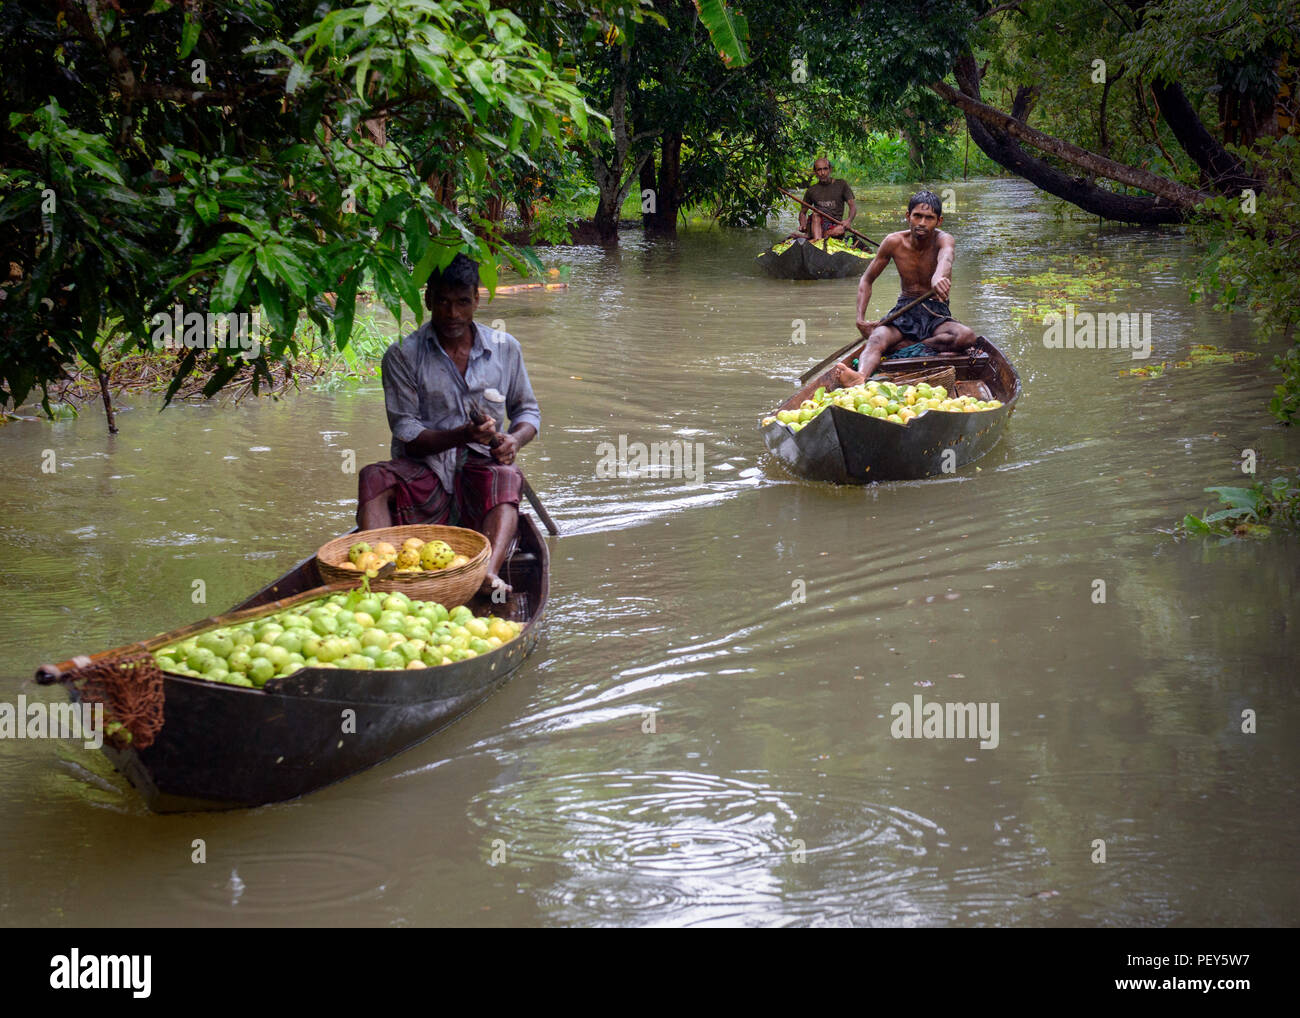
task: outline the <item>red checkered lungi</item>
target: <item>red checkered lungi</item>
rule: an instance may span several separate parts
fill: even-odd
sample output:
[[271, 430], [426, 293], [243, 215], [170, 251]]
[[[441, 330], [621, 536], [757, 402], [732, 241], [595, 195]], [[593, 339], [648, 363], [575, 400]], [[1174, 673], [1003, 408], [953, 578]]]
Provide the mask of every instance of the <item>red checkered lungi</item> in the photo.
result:
[[500, 504], [518, 504], [522, 493], [523, 474], [518, 467], [499, 463], [470, 452], [462, 468], [457, 472], [454, 495], [447, 493], [436, 476], [422, 461], [403, 458], [368, 465], [361, 470], [358, 478], [359, 508], [388, 489], [393, 489], [393, 525], [422, 524], [445, 524], [467, 526], [478, 531], [487, 513]]

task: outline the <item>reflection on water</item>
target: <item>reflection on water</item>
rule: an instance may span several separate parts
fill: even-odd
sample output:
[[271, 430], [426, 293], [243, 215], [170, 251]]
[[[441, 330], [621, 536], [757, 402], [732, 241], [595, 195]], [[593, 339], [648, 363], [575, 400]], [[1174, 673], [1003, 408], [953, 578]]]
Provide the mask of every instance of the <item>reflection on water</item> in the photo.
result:
[[[479, 313], [520, 337], [543, 412], [543, 434], [521, 462], [566, 536], [554, 541], [549, 636], [509, 684], [461, 722], [398, 759], [295, 803], [227, 815], [152, 817], [100, 755], [37, 741], [0, 741], [0, 908], [11, 923], [393, 924], [1250, 924], [1294, 922], [1296, 818], [1297, 543], [1176, 543], [1162, 531], [1210, 501], [1203, 485], [1236, 483], [1241, 449], [1256, 449], [1263, 474], [1298, 458], [1295, 440], [1265, 416], [1270, 352], [1246, 365], [1171, 370], [1159, 379], [1120, 378], [1128, 351], [1046, 350], [1041, 327], [1010, 315], [1038, 293], [981, 282], [1092, 258], [1135, 285], [1106, 295], [1095, 309], [1152, 314], [1154, 361], [1182, 359], [1194, 342], [1256, 350], [1247, 325], [1188, 302], [1181, 276], [1192, 258], [1178, 234], [1063, 221], [1022, 182], [965, 183], [945, 224], [958, 238], [953, 311], [1004, 349], [1021, 372], [1025, 395], [1000, 445], [956, 476], [843, 490], [799, 482], [764, 454], [756, 420], [787, 395], [797, 374], [851, 336], [856, 280], [785, 284], [756, 275], [752, 258], [781, 230], [686, 233], [678, 242], [546, 252], [574, 269], [570, 290], [502, 297]], [[115, 439], [97, 418], [1, 430], [0, 552], [10, 566], [0, 589], [0, 700], [50, 695], [24, 682], [35, 664], [141, 637], [226, 608], [350, 524], [356, 480], [343, 465], [387, 456], [388, 438], [379, 388], [226, 407], [124, 407]], [[890, 707], [920, 692], [928, 701], [999, 703], [1001, 744], [891, 738]], [[600, 445], [699, 442], [705, 467], [699, 477], [599, 477]], [[906, 188], [861, 188], [865, 232], [876, 237], [898, 224]], [[891, 268], [877, 285], [872, 312], [893, 306], [898, 284]], [[1257, 735], [1240, 733], [1245, 709], [1261, 718]], [[59, 471], [41, 474], [43, 450], [54, 449]], [[206, 842], [207, 862], [192, 862], [194, 838]]]

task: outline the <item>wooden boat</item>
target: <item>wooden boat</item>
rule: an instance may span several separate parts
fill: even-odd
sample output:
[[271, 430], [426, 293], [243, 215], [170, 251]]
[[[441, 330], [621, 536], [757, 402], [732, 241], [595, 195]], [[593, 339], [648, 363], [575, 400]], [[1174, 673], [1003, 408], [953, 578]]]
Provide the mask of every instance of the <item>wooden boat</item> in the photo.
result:
[[[982, 335], [968, 351], [915, 358], [888, 359], [881, 363], [879, 371], [890, 377], [925, 369], [952, 366], [957, 374], [957, 395], [974, 395], [1001, 400], [1001, 408], [971, 414], [930, 411], [903, 426], [832, 405], [795, 434], [778, 422], [761, 427], [766, 447], [793, 473], [806, 479], [843, 484], [865, 484], [875, 481], [925, 478], [961, 467], [984, 456], [998, 441], [1022, 393], [1019, 377], [1008, 359]], [[813, 379], [772, 412], [796, 408], [813, 394], [821, 381]], [[844, 359], [851, 361], [862, 353], [859, 346]], [[951, 449], [955, 455], [945, 459], [945, 451]]]
[[[532, 517], [520, 514], [518, 547], [506, 564], [504, 577], [514, 590], [504, 605], [477, 598], [469, 603], [476, 614], [490, 613], [527, 623], [519, 636], [499, 648], [471, 659], [427, 669], [382, 671], [306, 668], [284, 678], [272, 678], [262, 690], [225, 685], [164, 672], [164, 722], [153, 743], [145, 749], [116, 748], [106, 739], [102, 749], [156, 812], [232, 809], [291, 799], [357, 773], [414, 746], [478, 705], [510, 676], [538, 642], [548, 593], [549, 552]], [[187, 627], [185, 632], [203, 630], [297, 599], [311, 590], [323, 595], [341, 586], [323, 587], [313, 555], [238, 605], [229, 614]], [[71, 700], [79, 699], [72, 670], [88, 663], [83, 657], [37, 670], [38, 683], [63, 682]], [[172, 633], [91, 656], [89, 662], [158, 648], [178, 638]], [[344, 710], [355, 710], [355, 732], [343, 733]]]
[[770, 249], [756, 257], [757, 264], [769, 275], [779, 279], [806, 280], [841, 278], [862, 274], [870, 262], [867, 256], [857, 256], [845, 251], [827, 252], [814, 241], [797, 241], [780, 254]]

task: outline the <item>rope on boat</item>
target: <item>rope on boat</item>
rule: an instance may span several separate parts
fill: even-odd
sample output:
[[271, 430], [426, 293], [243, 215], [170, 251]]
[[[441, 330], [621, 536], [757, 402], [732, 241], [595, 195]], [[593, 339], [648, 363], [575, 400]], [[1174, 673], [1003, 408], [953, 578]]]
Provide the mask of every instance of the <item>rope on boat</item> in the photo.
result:
[[146, 749], [152, 744], [164, 721], [164, 678], [151, 653], [142, 653], [106, 659], [66, 672], [61, 680], [75, 685], [83, 702], [104, 704], [105, 738], [120, 748]]

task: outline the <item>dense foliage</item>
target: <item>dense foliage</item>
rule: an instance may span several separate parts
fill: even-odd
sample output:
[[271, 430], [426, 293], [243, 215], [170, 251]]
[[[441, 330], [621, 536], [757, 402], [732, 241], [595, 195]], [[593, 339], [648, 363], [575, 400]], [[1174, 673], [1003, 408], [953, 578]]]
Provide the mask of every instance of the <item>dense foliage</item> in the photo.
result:
[[[7, 123], [0, 125], [3, 170], [0, 233], [10, 262], [0, 310], [0, 396], [18, 403], [78, 357], [97, 366], [101, 331], [121, 334], [134, 346], [148, 343], [153, 316], [181, 304], [188, 311], [229, 312], [258, 306], [271, 333], [252, 365], [265, 378], [268, 362], [292, 352], [299, 313], [304, 312], [341, 347], [348, 341], [357, 286], [365, 275], [394, 314], [404, 305], [420, 315], [419, 279], [464, 249], [477, 256], [491, 285], [500, 252], [517, 265], [523, 256], [500, 244], [490, 223], [456, 210], [455, 181], [485, 182], [490, 164], [513, 152], [516, 159], [587, 132], [589, 111], [569, 71], [532, 39], [520, 17], [480, 0], [399, 0], [342, 7], [261, 0], [113, 6], [67, 0], [54, 6], [30, 0], [0, 7], [0, 49]], [[240, 349], [204, 353], [218, 365], [206, 389], [214, 393], [246, 365]], [[200, 352], [185, 350], [172, 391], [194, 367]]]

